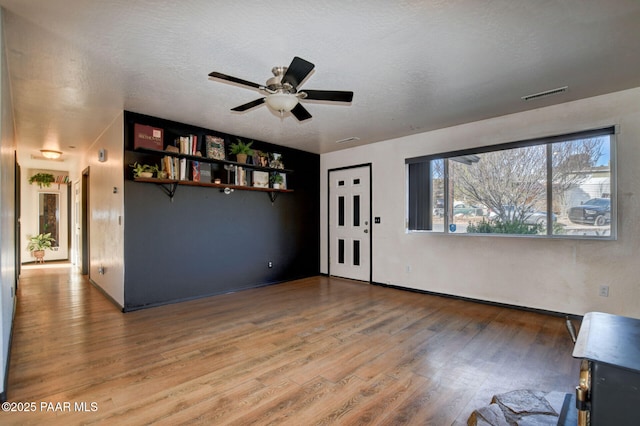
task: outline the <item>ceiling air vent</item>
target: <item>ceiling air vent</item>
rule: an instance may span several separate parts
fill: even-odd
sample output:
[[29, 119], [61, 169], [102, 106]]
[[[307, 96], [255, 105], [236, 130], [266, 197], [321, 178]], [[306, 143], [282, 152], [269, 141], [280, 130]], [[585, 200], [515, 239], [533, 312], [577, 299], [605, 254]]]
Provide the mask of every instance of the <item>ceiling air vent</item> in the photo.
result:
[[521, 99], [527, 101], [558, 94], [566, 92], [568, 90], [568, 86], [558, 88], [549, 90], [542, 92], [537, 93], [524, 96], [521, 97]]
[[57, 162], [62, 162], [66, 161], [62, 158], [50, 159], [52, 158], [44, 158], [46, 157], [39, 155], [41, 156], [31, 154], [30, 158], [36, 160], [54, 161]]
[[347, 143], [348, 142], [357, 141], [361, 139], [357, 137], [350, 137], [336, 141], [337, 144]]

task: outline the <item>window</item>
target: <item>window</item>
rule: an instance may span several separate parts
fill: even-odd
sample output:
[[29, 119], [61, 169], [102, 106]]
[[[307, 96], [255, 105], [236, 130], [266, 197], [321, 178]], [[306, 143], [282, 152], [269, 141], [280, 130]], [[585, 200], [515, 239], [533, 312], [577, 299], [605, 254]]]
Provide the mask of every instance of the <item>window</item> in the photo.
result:
[[502, 234], [536, 236], [614, 239], [616, 227], [615, 206], [615, 158], [614, 127], [566, 135], [407, 159], [408, 183], [408, 231], [428, 231], [446, 233]]

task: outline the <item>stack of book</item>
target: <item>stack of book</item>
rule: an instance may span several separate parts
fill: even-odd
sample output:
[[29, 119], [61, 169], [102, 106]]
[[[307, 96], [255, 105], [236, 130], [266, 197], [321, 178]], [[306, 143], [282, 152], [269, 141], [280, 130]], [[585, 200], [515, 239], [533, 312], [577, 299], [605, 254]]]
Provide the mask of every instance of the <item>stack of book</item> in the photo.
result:
[[57, 175], [55, 179], [55, 183], [59, 185], [62, 184], [67, 184], [71, 181], [69, 181], [69, 176], [67, 175]]
[[161, 170], [165, 171], [168, 179], [177, 180], [189, 180], [199, 182], [201, 177], [200, 172], [200, 161], [188, 160], [184, 158], [178, 158], [169, 156], [165, 156], [162, 161]]
[[[188, 180], [200, 182], [200, 161], [190, 160], [183, 158], [178, 158], [170, 156], [164, 156], [161, 166], [161, 170], [165, 171], [168, 179], [177, 180]], [[189, 135], [176, 138], [174, 151], [175, 149], [180, 154], [196, 156], [198, 152], [198, 140], [197, 135]]]
[[179, 150], [180, 154], [192, 155], [196, 155], [197, 150], [197, 135], [190, 135], [186, 136], [181, 136], [176, 139], [176, 146]]

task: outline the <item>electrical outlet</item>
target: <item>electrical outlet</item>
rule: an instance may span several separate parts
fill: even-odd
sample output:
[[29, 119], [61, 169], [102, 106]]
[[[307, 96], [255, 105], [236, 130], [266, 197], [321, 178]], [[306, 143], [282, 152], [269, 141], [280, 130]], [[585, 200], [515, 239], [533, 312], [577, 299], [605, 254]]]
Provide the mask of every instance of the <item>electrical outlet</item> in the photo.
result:
[[600, 285], [599, 288], [599, 296], [604, 297], [608, 297], [609, 295], [609, 286], [605, 285]]

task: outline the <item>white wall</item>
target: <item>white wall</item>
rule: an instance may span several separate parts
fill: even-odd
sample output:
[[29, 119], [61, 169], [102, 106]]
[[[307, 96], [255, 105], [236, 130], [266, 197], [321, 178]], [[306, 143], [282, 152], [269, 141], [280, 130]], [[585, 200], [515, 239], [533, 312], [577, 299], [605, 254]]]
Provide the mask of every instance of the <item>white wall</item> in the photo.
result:
[[[373, 281], [398, 286], [533, 308], [581, 315], [590, 311], [600, 311], [640, 318], [640, 199], [635, 192], [640, 182], [640, 88], [526, 112], [491, 119], [321, 155], [321, 272], [327, 273], [327, 171], [333, 168], [371, 162], [373, 166], [373, 216], [381, 216], [381, 224], [373, 224]], [[406, 185], [405, 158], [591, 129], [619, 124], [617, 137], [618, 183], [618, 240], [614, 241], [532, 239], [512, 237], [490, 237], [474, 235], [441, 235], [426, 233], [409, 233], [405, 232], [406, 202]], [[598, 286], [604, 284], [610, 286], [609, 298], [598, 297]]]
[[0, 307], [1, 311], [0, 320], [0, 392], [5, 399], [5, 390], [6, 370], [8, 365], [9, 351], [9, 343], [12, 326], [15, 303], [14, 293], [16, 276], [15, 259], [15, 153], [16, 147], [14, 134], [12, 110], [2, 28], [2, 9], [0, 9], [0, 146]]
[[[88, 214], [89, 240], [89, 278], [122, 307], [124, 303], [124, 198], [123, 194], [124, 182], [124, 117], [122, 111], [105, 130], [87, 152], [83, 162], [89, 169], [89, 210]], [[107, 162], [98, 162], [98, 153], [100, 149], [105, 149], [107, 153]], [[98, 271], [103, 268], [103, 275]]]

